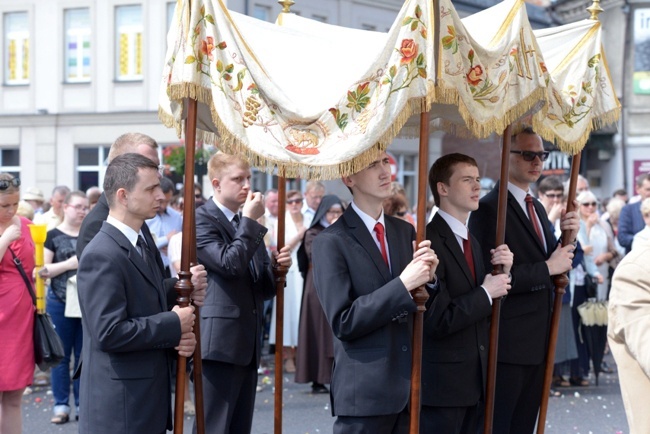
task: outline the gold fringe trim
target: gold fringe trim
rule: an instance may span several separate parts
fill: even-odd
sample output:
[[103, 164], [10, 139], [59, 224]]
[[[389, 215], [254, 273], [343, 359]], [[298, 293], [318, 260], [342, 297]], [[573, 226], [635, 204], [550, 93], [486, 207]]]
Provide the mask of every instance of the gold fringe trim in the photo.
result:
[[556, 144], [561, 151], [571, 155], [579, 154], [583, 149], [593, 131], [596, 131], [607, 125], [615, 124], [619, 120], [621, 108], [620, 105], [609, 111], [591, 119], [588, 126], [576, 140], [572, 141], [566, 141], [559, 135], [556, 129], [547, 126], [545, 122], [545, 116], [535, 116], [533, 120], [533, 127], [537, 133], [545, 139]]
[[[191, 83], [176, 84], [170, 87], [171, 99], [178, 102], [186, 98], [194, 99], [210, 108], [211, 117], [217, 131], [206, 131], [197, 128], [196, 139], [217, 146], [220, 150], [229, 154], [236, 154], [247, 160], [251, 165], [266, 173], [271, 173], [288, 178], [299, 178], [319, 180], [335, 179], [356, 173], [365, 168], [376, 159], [379, 154], [386, 149], [412, 115], [419, 114], [430, 109], [435, 94], [432, 82], [427, 82], [427, 93], [426, 97], [412, 99], [407, 102], [405, 107], [394, 122], [387, 127], [378, 140], [376, 144], [355, 157], [345, 162], [326, 166], [313, 166], [298, 162], [274, 159], [251, 150], [241, 138], [230, 132], [221, 120], [212, 103], [211, 91]], [[182, 136], [184, 125], [163, 109], [159, 107], [159, 118], [166, 127], [175, 128], [178, 136]]]
[[442, 80], [440, 84], [435, 90], [436, 94], [436, 102], [457, 106], [459, 113], [466, 125], [456, 125], [448, 121], [442, 121], [443, 129], [453, 134], [457, 133], [462, 136], [468, 136], [478, 138], [485, 138], [494, 133], [501, 135], [507, 126], [513, 123], [534, 111], [540, 111], [546, 115], [547, 88], [538, 88], [511, 108], [501, 117], [497, 118], [495, 117], [483, 123], [479, 122], [473, 117], [471, 112], [460, 97], [460, 93], [454, 88], [446, 87]]

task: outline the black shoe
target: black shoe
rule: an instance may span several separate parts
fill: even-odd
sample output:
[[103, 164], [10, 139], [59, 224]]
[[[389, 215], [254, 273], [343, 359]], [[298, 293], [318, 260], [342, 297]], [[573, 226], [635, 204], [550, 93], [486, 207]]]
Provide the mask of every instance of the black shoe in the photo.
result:
[[316, 382], [312, 383], [312, 393], [315, 394], [320, 394], [329, 393], [329, 392], [328, 388], [324, 385], [319, 383], [314, 383]]

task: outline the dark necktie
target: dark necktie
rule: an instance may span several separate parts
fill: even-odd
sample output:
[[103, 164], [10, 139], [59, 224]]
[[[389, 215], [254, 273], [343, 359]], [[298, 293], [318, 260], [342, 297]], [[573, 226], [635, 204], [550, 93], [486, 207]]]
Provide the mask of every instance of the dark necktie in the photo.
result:
[[238, 229], [240, 222], [240, 217], [238, 213], [234, 215], [231, 221], [231, 222], [235, 229], [236, 230]]
[[528, 216], [532, 223], [535, 231], [542, 245], [544, 244], [544, 241], [540, 226], [538, 222], [536, 214], [533, 203], [533, 199], [531, 195], [527, 194], [525, 198], [526, 206], [527, 206]]
[[375, 224], [374, 230], [376, 233], [377, 240], [379, 241], [380, 248], [382, 256], [386, 265], [389, 266], [385, 238], [384, 226], [379, 222]]
[[144, 261], [149, 265], [150, 265], [151, 259], [151, 252], [147, 244], [142, 235], [138, 235], [137, 245], [138, 247], [141, 255]]
[[476, 284], [476, 274], [475, 269], [472, 252], [471, 241], [470, 235], [468, 231], [467, 235], [467, 239], [463, 239], [463, 250], [465, 258], [473, 278], [473, 283]]

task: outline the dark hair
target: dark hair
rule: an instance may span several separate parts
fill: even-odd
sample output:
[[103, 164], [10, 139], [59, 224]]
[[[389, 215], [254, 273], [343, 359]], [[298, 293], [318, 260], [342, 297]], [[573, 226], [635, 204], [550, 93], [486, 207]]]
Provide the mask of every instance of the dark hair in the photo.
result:
[[384, 214], [392, 216], [396, 216], [399, 211], [403, 208], [407, 208], [407, 203], [405, 197], [401, 194], [395, 194], [390, 197], [384, 199], [383, 204]]
[[612, 193], [612, 197], [621, 196], [627, 196], [628, 193], [627, 192], [625, 189], [617, 189]]
[[140, 169], [150, 169], [158, 171], [158, 166], [150, 159], [139, 154], [133, 153], [127, 153], [115, 157], [108, 166], [105, 175], [103, 187], [110, 208], [114, 205], [115, 197], [118, 190], [123, 188], [127, 191], [132, 191], [139, 179], [138, 173]]
[[564, 187], [563, 183], [559, 177], [555, 176], [548, 176], [543, 179], [540, 183], [538, 189], [538, 193], [545, 194], [550, 191], [556, 191], [558, 190], [564, 192]]
[[650, 171], [649, 173], [638, 175], [636, 179], [636, 187], [638, 188], [642, 187], [644, 181], [648, 180], [649, 182], [650, 180]]
[[516, 143], [516, 137], [523, 134], [528, 135], [538, 135], [531, 126], [526, 126], [520, 131], [512, 135], [512, 143]]
[[164, 194], [166, 194], [170, 192], [175, 193], [175, 188], [174, 184], [172, 180], [166, 177], [162, 177], [160, 180], [161, 188]]
[[455, 166], [462, 163], [477, 167], [478, 167], [476, 160], [469, 156], [458, 153], [451, 153], [438, 158], [431, 167], [429, 173], [429, 185], [433, 195], [435, 203], [439, 206], [440, 204], [440, 198], [437, 189], [437, 185], [440, 181], [448, 186]]

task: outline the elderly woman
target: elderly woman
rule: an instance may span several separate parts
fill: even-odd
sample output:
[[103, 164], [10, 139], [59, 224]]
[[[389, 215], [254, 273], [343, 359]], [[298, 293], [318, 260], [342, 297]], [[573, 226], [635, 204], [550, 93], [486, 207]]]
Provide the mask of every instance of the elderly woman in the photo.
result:
[[22, 430], [21, 401], [24, 390], [32, 381], [35, 363], [33, 345], [34, 304], [27, 285], [14, 261], [14, 256], [20, 260], [29, 280], [32, 276], [34, 267], [34, 246], [28, 226], [31, 222], [25, 218], [16, 215], [20, 194], [19, 190], [20, 180], [7, 173], [0, 173], [0, 336], [2, 336], [2, 351], [0, 351], [0, 434], [20, 434]]
[[596, 196], [590, 191], [584, 191], [578, 195], [577, 200], [579, 204], [579, 214], [583, 224], [578, 234], [578, 238], [586, 255], [592, 258], [598, 270], [598, 275], [603, 276], [599, 281], [597, 296], [598, 300], [603, 300], [607, 299], [608, 291], [608, 282], [605, 278], [609, 276], [609, 261], [613, 260], [618, 255], [614, 245], [613, 234], [609, 226], [599, 218], [597, 211], [598, 203]]

